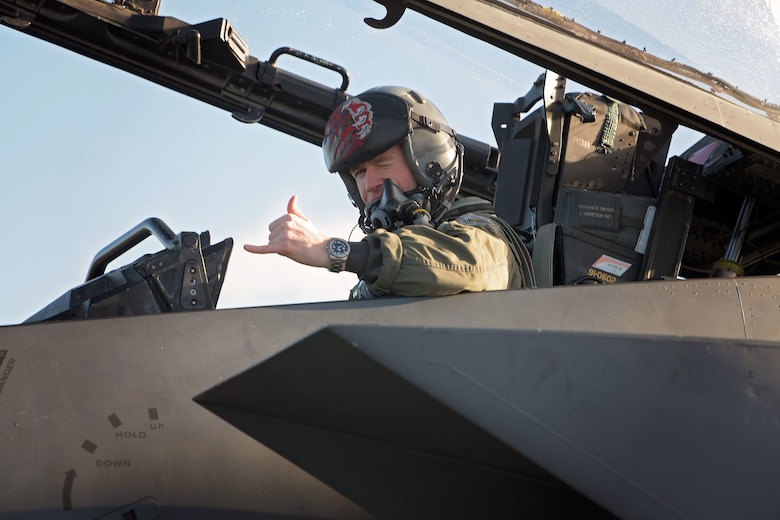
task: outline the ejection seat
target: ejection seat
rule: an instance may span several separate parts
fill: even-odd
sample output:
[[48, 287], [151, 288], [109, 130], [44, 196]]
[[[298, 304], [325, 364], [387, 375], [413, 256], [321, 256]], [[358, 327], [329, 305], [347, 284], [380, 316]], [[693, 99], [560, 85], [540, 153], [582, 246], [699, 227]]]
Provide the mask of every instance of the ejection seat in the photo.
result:
[[[565, 79], [547, 72], [539, 78], [529, 93], [512, 103], [494, 104], [493, 129], [501, 154], [494, 202], [495, 212], [528, 238], [538, 287], [585, 283], [615, 283], [637, 280], [642, 276], [643, 257], [660, 191], [664, 164], [674, 126], [639, 112], [625, 103], [594, 93], [564, 93]], [[524, 116], [541, 99], [545, 105]]]
[[[216, 244], [211, 244], [210, 233], [181, 232], [176, 234], [159, 218], [147, 218], [98, 252], [89, 267], [86, 282], [68, 291], [26, 320], [25, 323], [146, 315], [171, 312], [196, 311], [216, 308], [233, 245], [233, 238], [227, 238]], [[146, 254], [131, 263], [106, 273], [107, 266], [150, 236], [157, 238], [165, 248], [155, 254]]]

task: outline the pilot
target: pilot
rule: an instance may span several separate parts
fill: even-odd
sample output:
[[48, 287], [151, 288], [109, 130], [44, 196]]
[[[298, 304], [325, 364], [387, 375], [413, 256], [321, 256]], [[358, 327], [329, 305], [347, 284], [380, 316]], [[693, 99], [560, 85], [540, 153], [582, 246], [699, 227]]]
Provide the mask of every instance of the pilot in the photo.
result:
[[533, 285], [526, 248], [510, 226], [496, 217], [490, 203], [480, 198], [457, 196], [464, 171], [462, 146], [440, 112], [429, 100], [413, 90], [400, 87], [376, 87], [347, 100], [334, 110], [327, 123], [322, 147], [327, 170], [338, 173], [360, 215], [357, 223], [366, 234], [362, 240], [353, 242], [323, 235], [298, 207], [295, 195], [289, 200], [286, 213], [269, 225], [270, 234], [266, 245], [245, 245], [244, 249], [252, 253], [282, 255], [302, 264], [326, 268], [335, 273], [350, 271], [360, 279], [350, 294], [350, 299], [364, 299], [383, 296], [440, 296], [466, 292], [500, 290]]

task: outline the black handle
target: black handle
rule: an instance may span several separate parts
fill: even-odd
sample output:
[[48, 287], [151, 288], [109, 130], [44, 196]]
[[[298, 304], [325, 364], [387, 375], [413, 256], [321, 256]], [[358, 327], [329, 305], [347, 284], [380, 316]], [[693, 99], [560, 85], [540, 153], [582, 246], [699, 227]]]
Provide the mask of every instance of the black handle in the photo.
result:
[[349, 82], [348, 72], [342, 67], [336, 64], [296, 49], [289, 47], [282, 47], [275, 50], [269, 58], [268, 64], [275, 66], [277, 58], [283, 54], [290, 55], [336, 72], [342, 76], [342, 83], [339, 89], [342, 92], [346, 92]]
[[104, 273], [108, 264], [126, 252], [152, 234], [168, 249], [172, 250], [177, 248], [176, 235], [161, 219], [152, 217], [140, 223], [97, 253], [90, 264], [86, 281], [99, 277]]

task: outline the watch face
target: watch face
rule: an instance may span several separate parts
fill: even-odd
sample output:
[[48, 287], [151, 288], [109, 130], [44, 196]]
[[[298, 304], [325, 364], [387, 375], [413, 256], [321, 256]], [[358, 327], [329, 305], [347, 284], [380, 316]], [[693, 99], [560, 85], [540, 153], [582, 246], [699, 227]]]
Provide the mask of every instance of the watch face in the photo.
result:
[[330, 241], [330, 250], [333, 255], [337, 257], [344, 257], [348, 255], [350, 247], [348, 243], [343, 240], [338, 239]]

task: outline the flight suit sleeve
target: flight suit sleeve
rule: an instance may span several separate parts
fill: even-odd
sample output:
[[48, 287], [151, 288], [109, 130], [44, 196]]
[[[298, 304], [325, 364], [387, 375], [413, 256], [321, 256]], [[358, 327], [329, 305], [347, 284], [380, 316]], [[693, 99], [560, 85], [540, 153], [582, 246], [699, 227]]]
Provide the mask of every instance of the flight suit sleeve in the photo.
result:
[[471, 291], [501, 290], [521, 286], [519, 269], [498, 225], [486, 217], [474, 214], [466, 214], [455, 220], [442, 223], [437, 230], [426, 226], [405, 226], [395, 231], [377, 230], [375, 236], [381, 249], [381, 265], [374, 276], [362, 278], [372, 293], [408, 296], [439, 296]]

